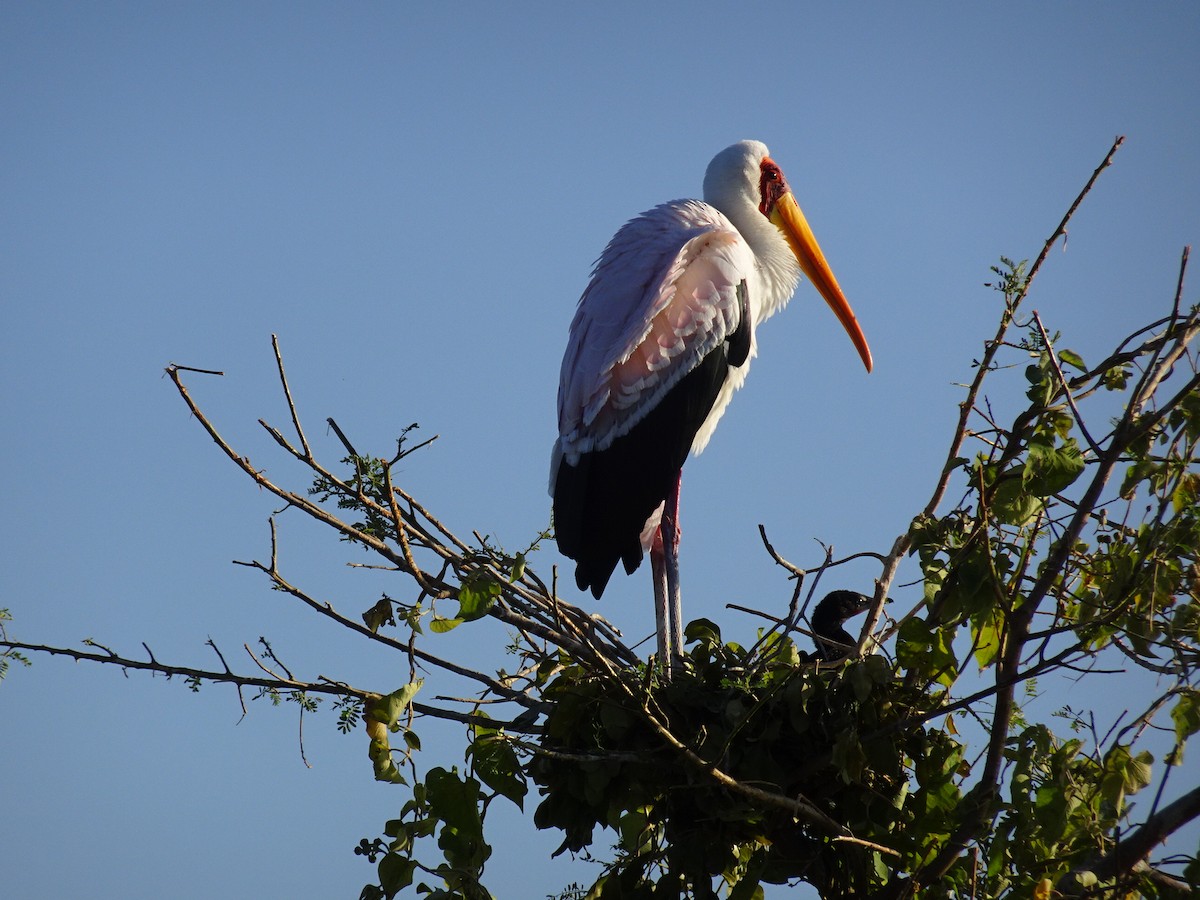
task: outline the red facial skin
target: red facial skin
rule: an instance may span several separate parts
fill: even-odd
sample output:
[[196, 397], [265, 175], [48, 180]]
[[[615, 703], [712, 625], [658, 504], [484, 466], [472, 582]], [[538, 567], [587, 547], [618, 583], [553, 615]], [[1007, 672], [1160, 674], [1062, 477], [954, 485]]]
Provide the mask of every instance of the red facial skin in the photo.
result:
[[763, 215], [769, 218], [776, 203], [783, 194], [791, 191], [780, 168], [771, 158], [765, 157], [760, 164], [760, 178], [759, 183], [760, 201], [759, 208]]

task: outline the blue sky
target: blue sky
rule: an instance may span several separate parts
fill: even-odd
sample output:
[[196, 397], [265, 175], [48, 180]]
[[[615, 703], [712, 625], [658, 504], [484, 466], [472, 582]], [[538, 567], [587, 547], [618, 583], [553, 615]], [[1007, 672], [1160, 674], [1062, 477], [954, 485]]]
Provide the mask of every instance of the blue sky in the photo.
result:
[[[808, 286], [760, 335], [760, 358], [705, 454], [687, 466], [683, 498], [685, 615], [715, 617], [734, 635], [753, 626], [721, 608], [728, 601], [782, 609], [790, 590], [762, 551], [755, 526], [764, 522], [779, 551], [803, 566], [820, 560], [817, 538], [844, 552], [887, 549], [927, 498], [942, 462], [963, 380], [999, 312], [988, 269], [1000, 255], [1032, 258], [1118, 132], [1129, 139], [1040, 278], [1030, 304], [1086, 358], [1097, 358], [1169, 304], [1182, 245], [1200, 238], [1200, 7], [1193, 3], [815, 4], [547, 4], [428, 10], [393, 4], [6, 4], [0, 7], [1, 359], [7, 521], [0, 599], [16, 615], [15, 637], [64, 644], [88, 637], [133, 654], [144, 639], [160, 659], [210, 666], [209, 636], [228, 654], [265, 634], [294, 671], [390, 691], [405, 679], [397, 660], [326, 629], [231, 559], [265, 558], [271, 503], [219, 456], [161, 374], [168, 361], [225, 371], [224, 379], [192, 377], [193, 392], [240, 450], [281, 480], [303, 484], [255, 423], [286, 424], [268, 339], [278, 333], [313, 443], [331, 459], [341, 454], [322, 422], [332, 414], [363, 452], [388, 453], [399, 430], [413, 421], [440, 440], [405, 466], [404, 483], [459, 532], [481, 531], [516, 549], [549, 522], [546, 477], [558, 366], [573, 308], [594, 258], [624, 219], [665, 199], [697, 195], [706, 162], [731, 141], [763, 139], [788, 177], [872, 345], [877, 371], [867, 377], [836, 322]], [[305, 721], [306, 769], [297, 753], [295, 712], [257, 705], [243, 722], [234, 694], [42, 658], [0, 686], [4, 788], [0, 864], [12, 897], [354, 896], [371, 871], [349, 849], [398, 810], [400, 793], [371, 783], [363, 736], [341, 737], [328, 716]], [[283, 517], [281, 561], [292, 575], [352, 613], [370, 604], [381, 582], [343, 568], [352, 553], [305, 523]], [[558, 841], [512, 818], [497, 833], [492, 886], [503, 897], [541, 897], [590, 871], [545, 858]], [[649, 632], [648, 575], [614, 580], [601, 610], [631, 635]], [[431, 727], [422, 764], [454, 763], [456, 733]], [[868, 586], [877, 573], [867, 566], [838, 573], [838, 586]], [[532, 561], [545, 575], [560, 558], [548, 549]], [[452, 642], [501, 640], [478, 632]]]

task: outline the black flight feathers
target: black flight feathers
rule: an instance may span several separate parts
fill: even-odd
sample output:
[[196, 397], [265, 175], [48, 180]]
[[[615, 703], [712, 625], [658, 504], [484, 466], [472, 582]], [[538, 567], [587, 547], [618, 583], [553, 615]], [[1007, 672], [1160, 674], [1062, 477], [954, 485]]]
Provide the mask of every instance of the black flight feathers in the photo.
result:
[[730, 368], [742, 367], [749, 357], [753, 327], [746, 282], [738, 284], [739, 324], [726, 340], [700, 360], [632, 429], [603, 450], [584, 454], [575, 467], [562, 460], [556, 477], [553, 504], [556, 539], [561, 553], [576, 561], [576, 584], [599, 599], [619, 561], [630, 574], [640, 565], [643, 555], [639, 536], [650, 514], [666, 499], [690, 451], [692, 441], [712, 409]]

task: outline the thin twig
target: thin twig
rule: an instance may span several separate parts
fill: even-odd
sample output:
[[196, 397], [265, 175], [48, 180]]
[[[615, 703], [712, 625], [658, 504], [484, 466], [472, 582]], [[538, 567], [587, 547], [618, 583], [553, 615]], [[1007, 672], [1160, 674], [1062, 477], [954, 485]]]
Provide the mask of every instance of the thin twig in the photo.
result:
[[1077, 406], [1069, 384], [1064, 374], [1050, 338], [1040, 318], [1038, 311], [1034, 310], [1032, 314], [1033, 321], [1046, 348], [1047, 356], [1051, 363], [1057, 376], [1062, 390], [1075, 419], [1075, 423], [1092, 451], [1096, 456], [1100, 455], [1101, 450], [1097, 442], [1093, 439]]
[[305, 459], [312, 459], [312, 453], [300, 421], [297, 409], [292, 397], [289, 384], [285, 372], [281, 352], [277, 335], [271, 334], [272, 346], [276, 361], [277, 369], [293, 424], [302, 446]]
[[343, 445], [351, 457], [358, 458], [359, 454], [336, 422], [332, 417], [327, 417], [327, 424], [332, 429]]
[[220, 376], [225, 376], [225, 372], [221, 371], [194, 367], [173, 363], [168, 363], [168, 370], [183, 371]]
[[[205, 643], [212, 648], [212, 649], [219, 659], [227, 675], [232, 673], [221, 651], [211, 637]], [[242, 720], [248, 715], [248, 711], [242, 691], [242, 687], [239, 683], [236, 687], [237, 693], [242, 712]], [[156, 661], [151, 653], [151, 657], [152, 663]]]
[[792, 564], [779, 555], [767, 537], [764, 524], [759, 523], [758, 528], [763, 545], [769, 554], [776, 563], [787, 570], [794, 576], [802, 578], [805, 574], [804, 570]]

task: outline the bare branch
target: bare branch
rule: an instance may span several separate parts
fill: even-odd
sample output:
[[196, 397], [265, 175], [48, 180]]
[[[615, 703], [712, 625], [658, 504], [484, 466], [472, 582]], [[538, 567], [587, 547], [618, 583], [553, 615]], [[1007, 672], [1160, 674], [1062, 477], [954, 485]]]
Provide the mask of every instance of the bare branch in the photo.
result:
[[763, 545], [776, 564], [784, 568], [794, 576], [801, 579], [805, 576], [805, 571], [787, 561], [779, 555], [767, 537], [764, 524], [759, 523], [758, 528]]
[[208, 374], [218, 376], [223, 376], [226, 374], [222, 371], [194, 367], [172, 363], [168, 363], [168, 370], [187, 371], [202, 374]]
[[300, 421], [298, 412], [292, 396], [284, 368], [281, 352], [277, 335], [271, 334], [271, 341], [280, 380], [294, 428], [303, 448], [303, 458], [312, 459], [312, 453]]
[[[266, 678], [152, 662], [131, 659], [112, 653], [104, 655], [73, 648], [0, 640], [0, 647], [72, 658], [76, 660], [116, 665], [122, 668], [140, 670], [172, 677], [178, 676], [202, 682], [227, 683], [245, 687], [256, 687], [271, 691], [296, 691], [342, 697], [352, 697], [364, 701], [378, 699], [381, 694], [351, 686], [345, 683], [322, 678], [314, 682], [292, 681], [275, 677]], [[541, 733], [541, 728], [535, 723], [522, 723], [478, 716], [414, 702], [412, 708], [418, 714], [456, 722], [493, 728], [503, 728], [531, 735]]]

